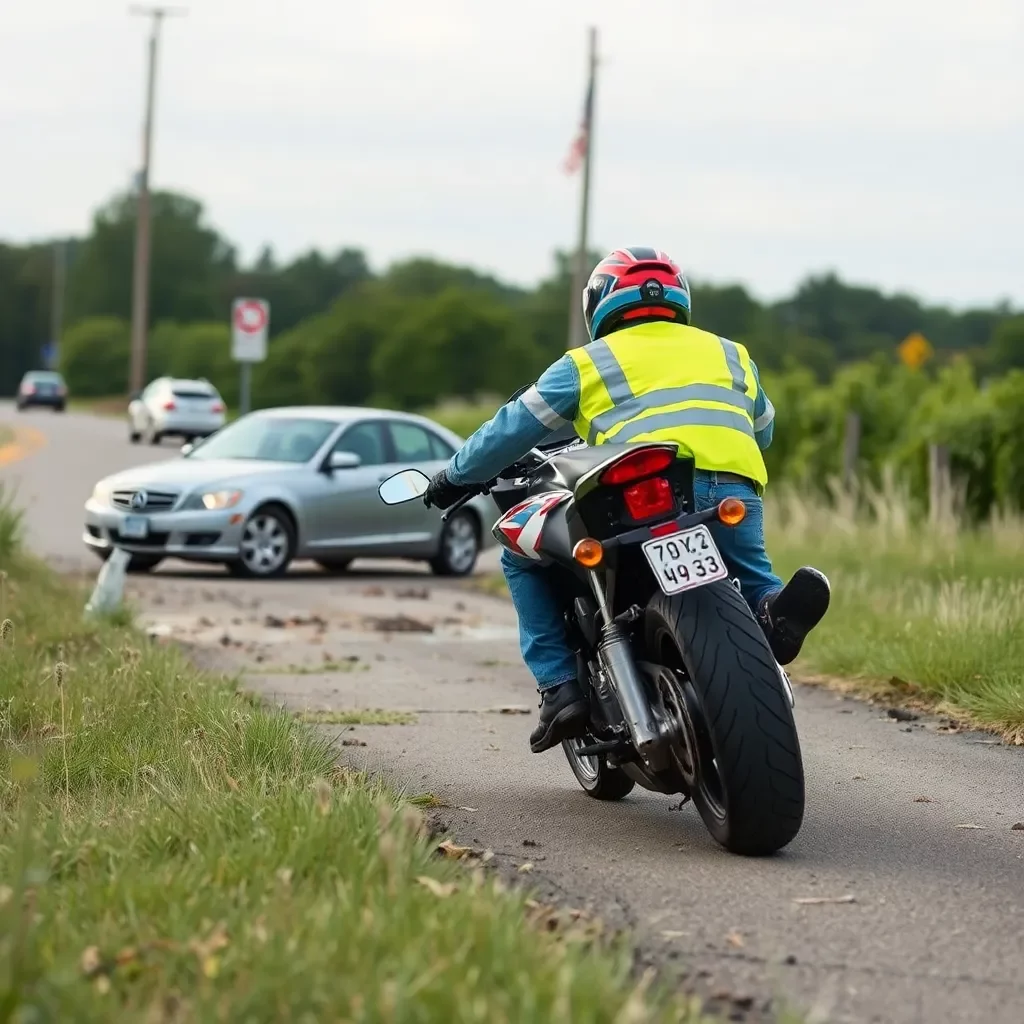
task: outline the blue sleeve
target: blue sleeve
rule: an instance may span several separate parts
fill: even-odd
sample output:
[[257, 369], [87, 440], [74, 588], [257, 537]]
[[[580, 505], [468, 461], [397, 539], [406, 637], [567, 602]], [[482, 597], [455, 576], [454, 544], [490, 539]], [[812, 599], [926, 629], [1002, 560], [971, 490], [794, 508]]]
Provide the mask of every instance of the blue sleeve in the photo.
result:
[[446, 471], [449, 480], [456, 484], [484, 483], [490, 480], [555, 431], [576, 418], [580, 397], [579, 371], [570, 356], [565, 355], [549, 367], [535, 384], [515, 400], [502, 406], [494, 417], [475, 431], [450, 461]]
[[751, 365], [757, 384], [758, 389], [754, 405], [754, 422], [755, 440], [761, 450], [765, 450], [770, 446], [773, 437], [775, 409], [761, 385], [756, 365], [751, 360]]

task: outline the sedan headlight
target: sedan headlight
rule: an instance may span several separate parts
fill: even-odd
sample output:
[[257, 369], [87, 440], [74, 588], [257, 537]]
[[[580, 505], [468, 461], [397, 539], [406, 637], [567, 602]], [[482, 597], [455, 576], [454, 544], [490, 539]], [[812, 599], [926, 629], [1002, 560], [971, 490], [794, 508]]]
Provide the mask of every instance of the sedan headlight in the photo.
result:
[[95, 485], [91, 500], [98, 504], [107, 505], [111, 504], [112, 486], [102, 481]]
[[213, 492], [204, 493], [201, 498], [203, 506], [209, 510], [221, 510], [233, 507], [241, 500], [243, 492], [239, 490], [221, 490]]

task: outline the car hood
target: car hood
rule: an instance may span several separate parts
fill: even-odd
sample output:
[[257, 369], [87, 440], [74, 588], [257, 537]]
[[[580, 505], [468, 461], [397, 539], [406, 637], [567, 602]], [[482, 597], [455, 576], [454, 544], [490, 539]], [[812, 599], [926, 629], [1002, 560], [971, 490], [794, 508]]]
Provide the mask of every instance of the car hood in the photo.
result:
[[111, 489], [129, 489], [143, 487], [167, 487], [184, 491], [203, 485], [233, 481], [256, 475], [277, 474], [300, 471], [303, 467], [299, 464], [243, 459], [214, 459], [208, 460], [179, 458], [122, 471], [107, 477], [100, 482]]

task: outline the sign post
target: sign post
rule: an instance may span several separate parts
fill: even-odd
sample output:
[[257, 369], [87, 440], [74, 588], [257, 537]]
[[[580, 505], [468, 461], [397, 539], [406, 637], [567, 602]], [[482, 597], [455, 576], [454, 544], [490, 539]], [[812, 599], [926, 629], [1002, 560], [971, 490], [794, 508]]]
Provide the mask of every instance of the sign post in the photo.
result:
[[245, 416], [251, 409], [251, 369], [253, 363], [263, 361], [266, 357], [270, 307], [265, 299], [239, 298], [234, 301], [232, 308], [232, 356], [240, 365], [240, 414]]

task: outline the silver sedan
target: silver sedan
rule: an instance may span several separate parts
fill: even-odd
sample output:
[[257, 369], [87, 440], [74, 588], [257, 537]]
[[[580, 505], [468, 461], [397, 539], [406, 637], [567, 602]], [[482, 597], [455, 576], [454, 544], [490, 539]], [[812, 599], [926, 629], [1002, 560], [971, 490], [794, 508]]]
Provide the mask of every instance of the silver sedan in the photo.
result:
[[494, 543], [489, 529], [498, 512], [490, 497], [477, 497], [444, 523], [439, 512], [416, 502], [388, 507], [377, 496], [381, 481], [410, 466], [431, 475], [444, 467], [462, 439], [427, 418], [396, 412], [361, 408], [297, 407], [266, 410], [246, 415], [202, 442], [182, 449], [183, 456], [115, 474], [100, 481], [85, 506], [85, 544], [104, 559], [117, 546], [131, 553], [130, 569], [145, 572], [167, 557], [226, 564], [235, 574], [269, 578], [284, 573], [293, 558], [311, 558], [330, 571], [342, 571], [357, 557], [426, 559], [436, 574], [458, 576], [472, 572], [480, 551]]

